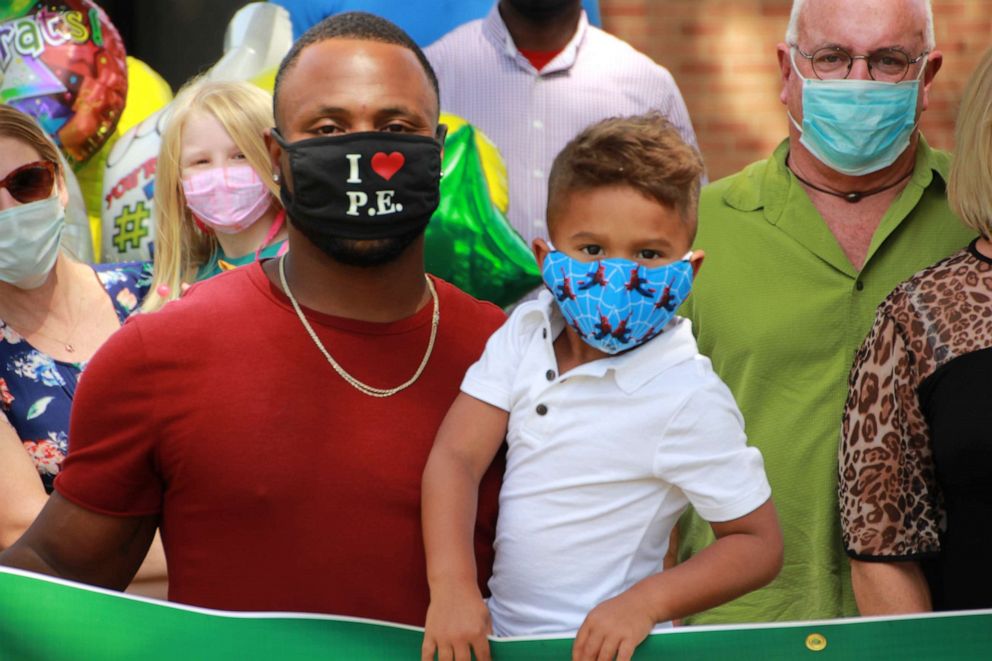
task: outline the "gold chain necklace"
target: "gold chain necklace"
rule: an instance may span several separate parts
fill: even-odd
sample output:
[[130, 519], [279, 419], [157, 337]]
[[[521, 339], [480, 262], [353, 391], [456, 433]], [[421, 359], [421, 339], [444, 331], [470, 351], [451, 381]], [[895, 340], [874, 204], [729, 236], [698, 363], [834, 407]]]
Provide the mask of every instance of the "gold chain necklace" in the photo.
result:
[[433, 300], [433, 308], [432, 325], [429, 343], [423, 358], [415, 373], [409, 380], [397, 387], [386, 389], [372, 387], [358, 380], [342, 368], [326, 349], [307, 320], [303, 312], [288, 285], [285, 274], [285, 254], [279, 259], [279, 274], [282, 287], [290, 301], [298, 317], [313, 341], [335, 371], [347, 382], [362, 393], [372, 397], [383, 398], [391, 396], [407, 388], [415, 383], [423, 372], [432, 353], [439, 323], [439, 300], [434, 286], [430, 278], [424, 275]]

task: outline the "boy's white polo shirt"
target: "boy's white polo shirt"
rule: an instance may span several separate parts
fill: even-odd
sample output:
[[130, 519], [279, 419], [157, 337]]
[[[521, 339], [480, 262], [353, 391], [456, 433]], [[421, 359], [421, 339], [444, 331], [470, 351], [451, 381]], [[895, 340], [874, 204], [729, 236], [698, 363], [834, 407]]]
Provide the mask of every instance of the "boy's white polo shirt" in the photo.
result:
[[707, 521], [728, 521], [752, 512], [771, 496], [759, 451], [746, 445], [742, 417], [728, 389], [713, 372], [709, 359], [698, 354], [689, 321], [676, 317], [661, 335], [634, 350], [579, 366], [560, 376], [552, 345], [565, 323], [549, 292], [543, 291], [537, 300], [523, 303], [490, 339], [480, 360], [469, 369], [460, 389], [469, 395], [509, 412], [507, 465], [501, 492], [489, 606], [497, 636], [576, 632], [590, 609], [660, 570], [671, 530], [689, 502]]

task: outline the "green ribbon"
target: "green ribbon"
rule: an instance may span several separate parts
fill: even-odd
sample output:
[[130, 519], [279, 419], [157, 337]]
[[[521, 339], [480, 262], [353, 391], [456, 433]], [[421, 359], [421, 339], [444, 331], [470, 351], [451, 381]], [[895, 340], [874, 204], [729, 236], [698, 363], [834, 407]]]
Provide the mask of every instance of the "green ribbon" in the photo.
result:
[[[210, 659], [246, 661], [280, 659], [346, 659], [350, 661], [419, 659], [423, 629], [364, 620], [316, 615], [208, 611], [147, 600], [0, 568], [0, 657], [3, 661], [137, 659], [144, 661]], [[768, 661], [786, 660], [869, 659], [986, 660], [992, 656], [992, 610], [964, 613], [733, 627], [686, 627], [652, 635], [637, 649], [634, 659]], [[570, 659], [572, 641], [566, 638], [492, 640], [494, 661], [546, 661]]]
[[502, 307], [508, 306], [541, 283], [540, 271], [528, 246], [492, 202], [475, 139], [475, 129], [467, 124], [446, 137], [442, 167], [444, 174], [441, 181], [441, 202], [426, 230], [425, 263], [429, 272], [448, 281], [477, 298], [493, 302]]

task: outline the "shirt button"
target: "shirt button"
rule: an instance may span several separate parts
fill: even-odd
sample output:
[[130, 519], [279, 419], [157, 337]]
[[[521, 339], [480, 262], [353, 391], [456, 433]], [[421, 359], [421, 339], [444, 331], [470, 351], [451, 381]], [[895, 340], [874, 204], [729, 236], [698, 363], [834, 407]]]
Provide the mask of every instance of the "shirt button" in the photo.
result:
[[539, 404], [536, 408], [536, 412], [537, 414], [542, 416], [546, 415], [548, 411], [548, 407], [547, 406], [543, 404]]
[[540, 119], [537, 119], [533, 120], [533, 127], [537, 129], [543, 129], [544, 125], [542, 121]]
[[544, 228], [544, 220], [542, 219], [534, 219], [532, 223], [534, 227], [540, 229]]
[[539, 169], [534, 169], [533, 174], [534, 178], [543, 178], [544, 174], [543, 170]]
[[547, 328], [542, 328], [542, 338], [545, 339], [547, 338]]
[[555, 378], [556, 374], [554, 370], [548, 370], [546, 373], [546, 377], [548, 381], [553, 381]]
[[855, 286], [858, 291], [862, 291], [864, 288], [864, 284], [861, 280], [857, 280]]

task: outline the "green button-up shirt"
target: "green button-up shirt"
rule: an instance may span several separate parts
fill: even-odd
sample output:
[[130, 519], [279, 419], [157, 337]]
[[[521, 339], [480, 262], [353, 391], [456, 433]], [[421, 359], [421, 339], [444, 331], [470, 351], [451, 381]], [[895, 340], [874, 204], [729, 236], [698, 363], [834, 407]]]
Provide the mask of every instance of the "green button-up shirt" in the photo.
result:
[[[681, 314], [692, 319], [701, 353], [711, 357], [715, 370], [731, 388], [743, 413], [750, 443], [761, 450], [784, 534], [785, 556], [783, 571], [771, 585], [692, 619], [693, 623], [753, 622], [829, 618], [856, 614], [847, 560], [841, 545], [837, 500], [837, 448], [850, 371], [855, 353], [871, 327], [877, 305], [902, 280], [965, 245], [973, 236], [949, 210], [945, 190], [950, 155], [931, 149], [920, 136], [914, 173], [875, 231], [864, 266], [859, 272], [851, 263], [796, 178], [785, 165], [790, 141], [784, 141], [769, 158], [702, 189], [696, 247], [706, 252], [706, 259]], [[683, 518], [680, 557], [685, 558], [714, 540], [708, 525], [691, 512]]]

